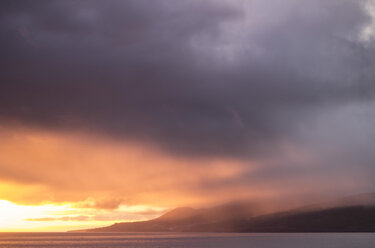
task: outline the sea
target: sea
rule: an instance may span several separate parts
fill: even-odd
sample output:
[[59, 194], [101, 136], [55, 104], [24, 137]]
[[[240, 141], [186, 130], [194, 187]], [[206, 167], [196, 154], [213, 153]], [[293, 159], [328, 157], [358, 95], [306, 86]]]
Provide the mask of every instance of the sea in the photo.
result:
[[54, 248], [73, 248], [77, 247], [84, 248], [118, 248], [122, 247], [137, 248], [375, 248], [375, 233], [289, 233], [285, 234], [273, 233], [242, 234], [232, 233], [0, 233], [0, 248], [27, 248], [25, 247], [41, 248], [49, 247]]

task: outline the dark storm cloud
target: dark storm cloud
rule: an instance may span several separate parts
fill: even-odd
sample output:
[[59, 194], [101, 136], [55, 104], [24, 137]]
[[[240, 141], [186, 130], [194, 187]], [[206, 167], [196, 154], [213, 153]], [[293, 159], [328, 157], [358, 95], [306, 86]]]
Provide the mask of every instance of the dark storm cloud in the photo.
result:
[[70, 128], [94, 131], [117, 138], [143, 141], [159, 145], [167, 151], [180, 154], [239, 156], [256, 153], [292, 138], [293, 129], [307, 116], [314, 115], [322, 108], [343, 103], [371, 100], [374, 92], [372, 71], [375, 61], [373, 41], [361, 39], [362, 30], [371, 23], [371, 18], [365, 7], [365, 1], [257, 1], [159, 1], [3, 1], [1, 9], [0, 66], [0, 117], [4, 123], [16, 121], [30, 125], [55, 129]]

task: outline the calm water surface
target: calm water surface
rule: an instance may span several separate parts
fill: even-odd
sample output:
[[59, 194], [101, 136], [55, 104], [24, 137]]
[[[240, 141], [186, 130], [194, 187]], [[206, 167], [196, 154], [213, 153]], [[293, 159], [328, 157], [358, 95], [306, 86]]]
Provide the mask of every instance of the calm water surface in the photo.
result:
[[99, 248], [127, 247], [136, 248], [208, 248], [212, 247], [219, 248], [240, 248], [244, 247], [249, 248], [375, 248], [375, 233], [328, 234], [222, 234], [170, 233], [0, 233], [0, 248], [14, 248], [37, 247], [39, 248], [50, 247], [71, 248], [76, 247]]

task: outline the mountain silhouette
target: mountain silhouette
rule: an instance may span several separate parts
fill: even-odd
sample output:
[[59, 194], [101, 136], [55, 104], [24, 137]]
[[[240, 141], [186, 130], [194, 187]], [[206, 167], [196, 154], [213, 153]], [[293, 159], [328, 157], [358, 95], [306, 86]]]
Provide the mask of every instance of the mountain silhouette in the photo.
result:
[[80, 231], [99, 232], [375, 232], [375, 194], [364, 194], [361, 195], [349, 197], [328, 203], [305, 206], [292, 210], [260, 215], [256, 215], [254, 209], [254, 205], [247, 203], [233, 203], [211, 208], [207, 208], [197, 209], [185, 207], [172, 210], [157, 218], [148, 221], [117, 223], [106, 227], [84, 230]]

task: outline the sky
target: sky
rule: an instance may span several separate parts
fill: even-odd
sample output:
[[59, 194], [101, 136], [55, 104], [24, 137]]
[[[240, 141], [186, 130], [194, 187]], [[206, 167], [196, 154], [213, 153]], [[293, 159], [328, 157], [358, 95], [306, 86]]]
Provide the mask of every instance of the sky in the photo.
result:
[[202, 207], [242, 200], [289, 206], [314, 202], [349, 195], [375, 191], [375, 111], [375, 0], [369, 0], [151, 0], [74, 0], [59, 1], [5, 0], [0, 3], [0, 231], [59, 231], [107, 225], [115, 222], [143, 220], [153, 218], [172, 208], [183, 206]]

